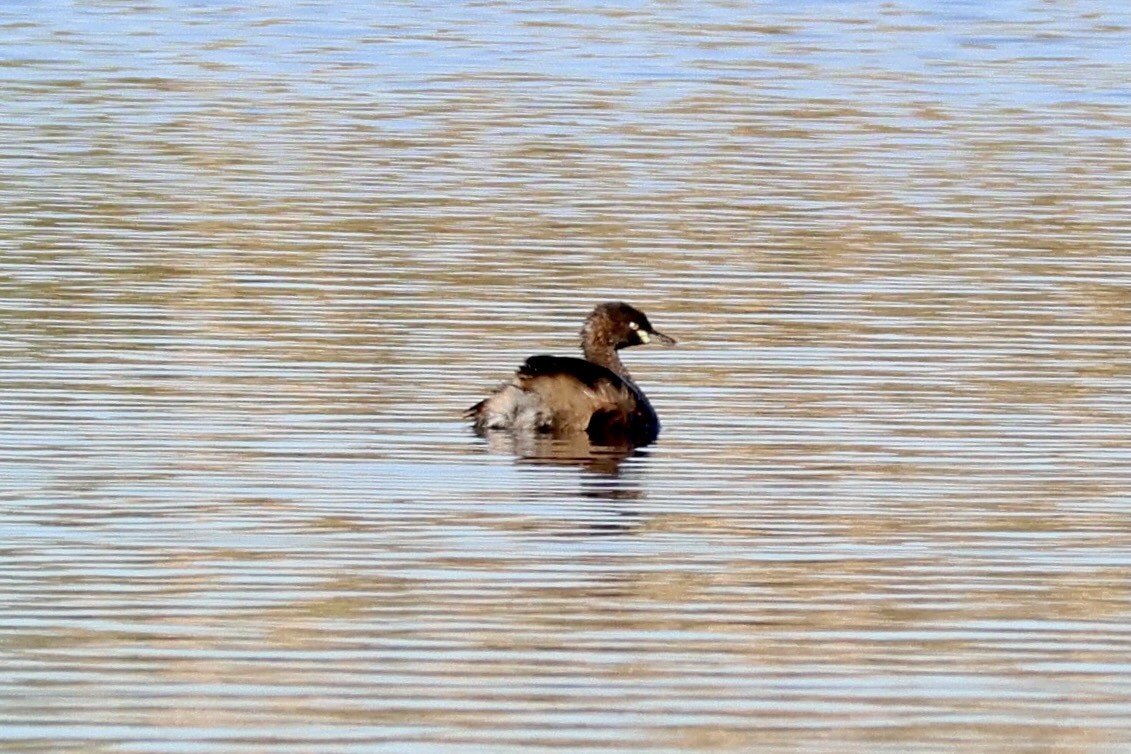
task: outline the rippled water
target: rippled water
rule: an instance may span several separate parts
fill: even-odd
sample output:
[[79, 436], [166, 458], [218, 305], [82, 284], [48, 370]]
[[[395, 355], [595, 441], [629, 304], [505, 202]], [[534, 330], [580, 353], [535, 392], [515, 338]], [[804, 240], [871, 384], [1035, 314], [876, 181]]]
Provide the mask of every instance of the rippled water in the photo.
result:
[[[1126, 51], [1131, 14], [1120, 2], [1063, 3], [394, 4], [24, 3], [0, 8], [0, 316], [0, 742], [10, 752], [640, 751], [1111, 752], [1131, 750], [1131, 359], [1131, 168]], [[573, 353], [581, 318], [599, 300], [629, 299], [681, 346], [627, 351], [626, 360], [665, 422], [659, 444], [627, 457], [596, 456], [569, 463], [483, 443], [459, 417], [531, 352]]]

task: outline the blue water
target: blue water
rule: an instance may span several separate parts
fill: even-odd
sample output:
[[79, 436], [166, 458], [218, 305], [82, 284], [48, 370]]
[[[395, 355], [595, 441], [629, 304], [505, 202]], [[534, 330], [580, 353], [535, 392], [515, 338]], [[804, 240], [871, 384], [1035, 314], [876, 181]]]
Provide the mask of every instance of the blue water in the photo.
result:
[[[637, 4], [163, 4], [9, 4], [0, 10], [0, 203], [0, 748], [13, 752], [733, 751], [876, 752], [1122, 751], [1131, 747], [1131, 558], [1128, 532], [1131, 282], [1126, 44], [1131, 12], [1124, 4], [641, 3]], [[680, 344], [623, 354], [665, 424], [657, 445], [622, 455], [474, 437], [460, 415], [532, 353], [574, 354], [580, 321], [596, 302], [625, 298]]]

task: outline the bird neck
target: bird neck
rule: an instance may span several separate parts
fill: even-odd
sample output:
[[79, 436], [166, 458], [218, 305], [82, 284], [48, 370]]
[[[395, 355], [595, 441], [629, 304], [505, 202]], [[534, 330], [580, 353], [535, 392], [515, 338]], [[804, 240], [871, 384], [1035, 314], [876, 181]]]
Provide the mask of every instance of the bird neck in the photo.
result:
[[610, 345], [603, 343], [587, 342], [582, 345], [584, 357], [589, 361], [608, 369], [624, 379], [631, 381], [631, 376], [621, 361], [617, 350]]

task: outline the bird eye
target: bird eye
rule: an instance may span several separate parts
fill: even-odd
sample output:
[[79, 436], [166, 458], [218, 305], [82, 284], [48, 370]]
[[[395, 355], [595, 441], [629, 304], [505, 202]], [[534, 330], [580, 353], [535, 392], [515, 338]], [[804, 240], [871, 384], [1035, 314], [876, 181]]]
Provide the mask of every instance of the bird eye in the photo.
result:
[[639, 325], [635, 321], [631, 321], [629, 324], [630, 329], [635, 330], [633, 331], [639, 330]]

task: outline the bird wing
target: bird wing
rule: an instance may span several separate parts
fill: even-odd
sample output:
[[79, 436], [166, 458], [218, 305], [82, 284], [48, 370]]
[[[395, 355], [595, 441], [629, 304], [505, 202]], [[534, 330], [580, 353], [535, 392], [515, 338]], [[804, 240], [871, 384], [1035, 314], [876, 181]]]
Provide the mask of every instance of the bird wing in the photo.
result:
[[542, 355], [531, 357], [518, 369], [514, 384], [523, 391], [537, 397], [539, 404], [552, 408], [554, 426], [560, 430], [587, 431], [594, 416], [629, 415], [635, 411], [637, 404], [635, 392], [623, 379], [608, 369], [583, 359]]

